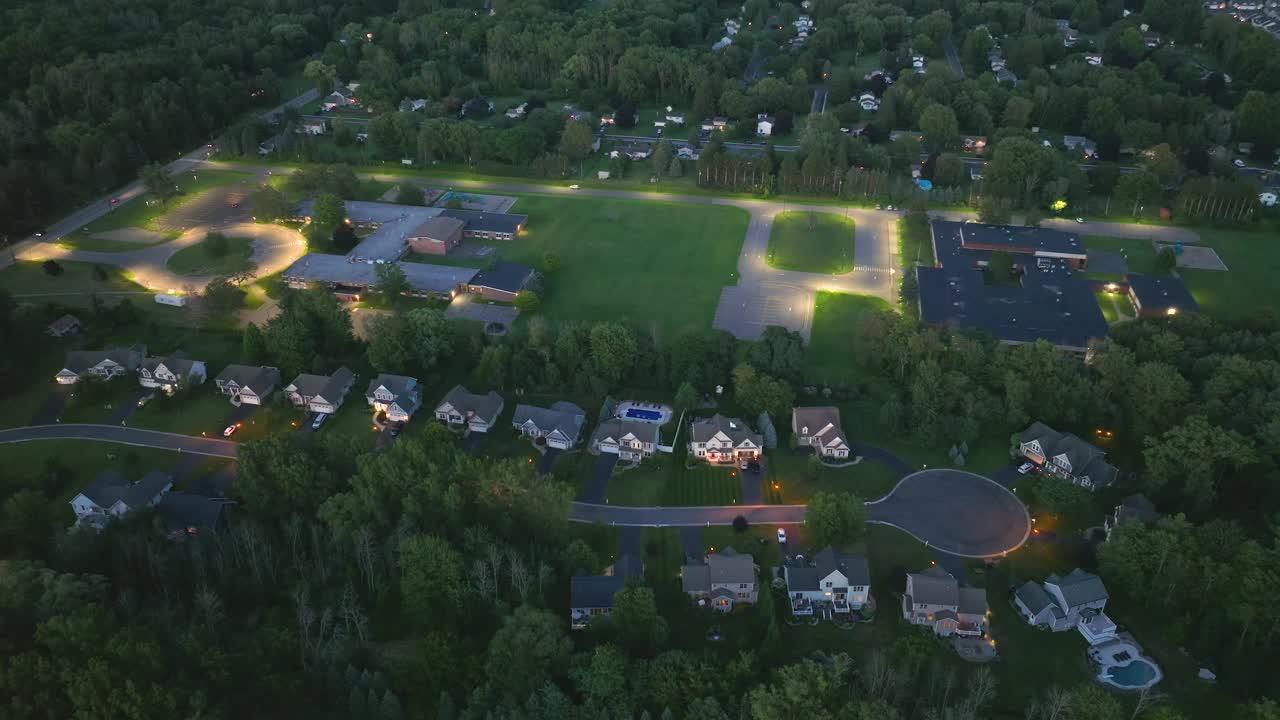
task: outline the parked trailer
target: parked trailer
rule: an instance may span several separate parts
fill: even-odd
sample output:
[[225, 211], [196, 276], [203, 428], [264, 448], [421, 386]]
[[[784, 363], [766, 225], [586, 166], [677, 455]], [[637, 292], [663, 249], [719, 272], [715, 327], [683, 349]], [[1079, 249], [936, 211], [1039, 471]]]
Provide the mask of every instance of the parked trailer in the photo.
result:
[[169, 294], [158, 294], [154, 296], [157, 303], [178, 307], [183, 307], [187, 304], [187, 300], [185, 296]]

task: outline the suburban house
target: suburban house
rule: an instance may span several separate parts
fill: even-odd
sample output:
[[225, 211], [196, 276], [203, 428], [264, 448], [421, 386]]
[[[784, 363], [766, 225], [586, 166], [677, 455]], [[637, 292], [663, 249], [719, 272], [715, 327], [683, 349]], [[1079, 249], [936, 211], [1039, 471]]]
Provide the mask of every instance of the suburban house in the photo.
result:
[[148, 388], [159, 388], [168, 394], [172, 394], [186, 383], [201, 384], [208, 378], [204, 361], [193, 360], [178, 353], [166, 358], [146, 358], [137, 370], [140, 386]]
[[599, 424], [591, 437], [588, 450], [594, 454], [608, 453], [618, 455], [621, 460], [639, 461], [654, 454], [659, 438], [659, 429], [657, 425], [616, 418]]
[[936, 635], [946, 637], [954, 635], [969, 636], [979, 636], [985, 633], [989, 613], [985, 590], [980, 588], [961, 587], [954, 577], [940, 567], [935, 566], [923, 573], [907, 573], [906, 589], [903, 599], [903, 617], [912, 624], [930, 627]]
[[215, 379], [215, 384], [219, 392], [230, 397], [232, 404], [237, 405], [244, 403], [259, 405], [270, 395], [281, 381], [280, 371], [276, 368], [264, 366], [250, 366], [234, 364], [226, 367]]
[[857, 99], [857, 101], [862, 110], [873, 112], [878, 110], [880, 102], [873, 93], [867, 92], [863, 92]]
[[527, 266], [505, 261], [499, 261], [475, 274], [467, 283], [467, 291], [484, 299], [505, 302], [513, 302], [518, 294], [530, 283], [534, 276], [534, 271]]
[[1018, 78], [1016, 74], [1004, 67], [1002, 67], [994, 72], [997, 83], [1016, 85], [1018, 82]]
[[774, 117], [764, 113], [757, 114], [756, 131], [757, 136], [771, 136], [772, 134], [775, 121]]
[[1091, 66], [1099, 66], [1103, 65], [1103, 55], [1096, 53], [1087, 53], [1083, 56], [1086, 63]]
[[756, 566], [751, 555], [738, 553], [730, 547], [721, 552], [707, 555], [702, 563], [685, 564], [681, 569], [682, 589], [700, 605], [709, 602], [712, 608], [721, 612], [729, 612], [737, 604], [755, 604], [757, 599]]
[[504, 407], [503, 398], [494, 391], [481, 395], [472, 393], [462, 386], [458, 385], [449, 391], [434, 410], [435, 417], [454, 427], [463, 427], [474, 432], [488, 432], [495, 424]]
[[410, 99], [406, 98], [399, 103], [398, 108], [399, 112], [417, 112], [425, 110], [428, 105], [428, 101], [423, 98]]
[[1264, 207], [1273, 207], [1276, 205], [1278, 197], [1276, 192], [1269, 191], [1265, 191], [1258, 194], [1258, 203]]
[[486, 117], [494, 112], [494, 103], [484, 96], [477, 96], [468, 100], [463, 104], [459, 113], [459, 119]]
[[516, 406], [512, 422], [521, 435], [531, 438], [537, 444], [544, 444], [548, 447], [562, 450], [572, 448], [577, 442], [586, 417], [584, 411], [574, 403], [559, 401], [546, 408], [522, 404]]
[[172, 488], [173, 479], [170, 474], [154, 470], [135, 483], [129, 483], [115, 471], [108, 470], [99, 474], [91, 484], [76, 495], [70, 502], [77, 519], [76, 526], [102, 528], [113, 518], [122, 517], [137, 510], [154, 506], [161, 501], [161, 497]]
[[1047, 628], [1055, 632], [1077, 629], [1092, 646], [1116, 638], [1117, 626], [1104, 612], [1108, 594], [1101, 579], [1097, 576], [1076, 568], [1066, 576], [1051, 575], [1041, 584], [1029, 581], [1020, 586], [1014, 593], [1014, 604], [1028, 624]]
[[763, 439], [761, 435], [752, 431], [742, 420], [715, 414], [711, 418], [694, 421], [691, 425], [689, 451], [692, 456], [704, 459], [712, 463], [729, 463], [758, 460], [763, 448]]
[[1105, 452], [1071, 433], [1060, 433], [1037, 421], [1021, 434], [1019, 452], [1046, 474], [1069, 481], [1086, 489], [1093, 490], [1113, 484], [1119, 476], [1118, 469], [1105, 461]]
[[1105, 517], [1103, 527], [1106, 541], [1110, 539], [1112, 532], [1122, 523], [1132, 521], [1150, 525], [1156, 522], [1160, 516], [1153, 503], [1143, 495], [1137, 494], [1125, 497], [1120, 504], [1115, 507], [1114, 511]]
[[1067, 149], [1075, 151], [1081, 154], [1085, 160], [1097, 159], [1097, 151], [1096, 144], [1088, 138], [1083, 136], [1063, 135], [1063, 144]]
[[367, 403], [377, 412], [385, 412], [389, 422], [407, 422], [421, 404], [421, 390], [417, 380], [411, 377], [388, 374], [379, 374], [370, 382], [366, 394]]
[[48, 325], [46, 329], [47, 334], [57, 338], [61, 338], [79, 334], [82, 330], [82, 326], [80, 321], [76, 316], [69, 314], [65, 314], [56, 320]]
[[298, 127], [296, 132], [303, 134], [316, 136], [323, 135], [327, 132], [328, 125], [326, 120], [318, 118], [304, 118]]
[[228, 511], [231, 503], [223, 499], [183, 492], [167, 492], [160, 500], [157, 506], [157, 511], [171, 537], [181, 537], [197, 535], [202, 532], [219, 532], [226, 529]]
[[528, 102], [523, 102], [517, 106], [514, 106], [506, 110], [504, 114], [507, 119], [520, 119], [524, 117], [528, 108]]
[[570, 613], [571, 629], [578, 630], [585, 629], [594, 618], [610, 615], [613, 607], [615, 594], [626, 586], [627, 580], [643, 578], [643, 565], [639, 558], [628, 554], [621, 554], [611, 567], [607, 568], [604, 575], [594, 576], [583, 573], [573, 576], [570, 583]]
[[817, 612], [827, 616], [831, 613], [848, 613], [861, 610], [870, 600], [870, 570], [866, 558], [860, 555], [845, 555], [828, 546], [818, 553], [811, 562], [800, 556], [785, 559], [782, 570], [786, 583], [792, 614], [798, 616], [809, 616]]
[[410, 250], [415, 253], [423, 254], [446, 255], [461, 243], [466, 222], [456, 218], [439, 216], [426, 219], [413, 230], [406, 239]]
[[145, 355], [145, 348], [138, 346], [130, 348], [113, 348], [105, 350], [73, 351], [67, 353], [63, 369], [56, 374], [55, 379], [58, 384], [74, 384], [81, 376], [92, 375], [108, 380], [134, 372], [141, 366]]
[[324, 111], [331, 111], [337, 108], [350, 106], [359, 104], [356, 94], [359, 84], [346, 85], [338, 84], [332, 93], [325, 97], [321, 102], [321, 109]]
[[798, 444], [813, 447], [820, 457], [848, 458], [850, 450], [847, 437], [841, 427], [839, 409], [831, 406], [820, 406], [816, 407], [793, 407], [792, 430]]
[[1171, 316], [1183, 312], [1199, 312], [1199, 305], [1180, 277], [1170, 276], [1158, 276], [1130, 273], [1124, 278], [1128, 286], [1128, 296], [1139, 317]]
[[346, 395], [354, 383], [355, 375], [344, 366], [327, 376], [301, 373], [284, 390], [291, 403], [309, 412], [330, 414], [334, 413], [341, 407]]

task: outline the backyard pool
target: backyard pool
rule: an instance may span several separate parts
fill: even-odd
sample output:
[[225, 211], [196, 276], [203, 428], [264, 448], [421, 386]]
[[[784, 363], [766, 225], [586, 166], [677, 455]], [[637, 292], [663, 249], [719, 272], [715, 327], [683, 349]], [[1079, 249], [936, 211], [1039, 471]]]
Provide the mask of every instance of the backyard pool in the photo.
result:
[[621, 401], [614, 410], [615, 416], [639, 422], [664, 425], [671, 420], [673, 411], [670, 406], [657, 403], [638, 401]]
[[627, 418], [643, 420], [650, 422], [656, 421], [662, 418], [663, 414], [661, 411], [653, 410], [647, 410], [631, 407], [626, 410], [625, 415]]
[[1153, 664], [1142, 658], [1137, 658], [1124, 665], [1114, 666], [1104, 669], [1100, 677], [1103, 681], [1120, 688], [1133, 689], [1149, 687], [1155, 684], [1160, 679], [1160, 672]]

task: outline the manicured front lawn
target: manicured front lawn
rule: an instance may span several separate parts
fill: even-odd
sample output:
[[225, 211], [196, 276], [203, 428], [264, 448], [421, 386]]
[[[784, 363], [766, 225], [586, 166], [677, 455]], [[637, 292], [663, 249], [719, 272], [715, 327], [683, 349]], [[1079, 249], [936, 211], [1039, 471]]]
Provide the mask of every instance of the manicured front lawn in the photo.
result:
[[150, 293], [146, 289], [128, 279], [118, 268], [110, 266], [100, 266], [100, 271], [95, 273], [95, 266], [89, 263], [57, 261], [62, 270], [60, 275], [48, 275], [43, 268], [43, 262], [31, 261], [18, 261], [0, 271], [0, 286], [18, 298], [29, 295], [32, 302], [53, 301], [54, 297], [45, 297], [66, 293], [67, 298], [56, 298], [56, 302], [72, 304], [76, 296], [86, 299], [89, 294], [96, 292], [127, 292]]
[[785, 270], [837, 274], [851, 271], [854, 264], [854, 223], [852, 219], [832, 213], [791, 211], [777, 214], [773, 220], [768, 249], [768, 262], [770, 266]]
[[861, 315], [871, 311], [891, 309], [888, 303], [876, 297], [822, 291], [817, 293], [813, 319], [811, 340], [805, 354], [805, 381], [823, 384], [851, 384], [857, 372], [856, 359], [860, 350], [856, 330]]
[[[166, 398], [159, 394], [129, 418], [128, 425], [132, 427], [199, 436], [220, 437], [228, 418], [235, 409], [226, 396], [216, 393], [213, 388], [201, 386], [192, 395]], [[206, 384], [212, 386], [212, 379]]]
[[180, 194], [164, 202], [154, 201], [148, 194], [118, 205], [115, 209], [84, 227], [82, 231], [91, 234], [128, 227], [137, 227], [158, 230], [163, 229], [154, 226], [154, 221], [161, 216], [174, 210], [193, 200], [203, 191], [240, 182], [252, 176], [247, 173], [222, 170], [201, 169], [198, 173], [183, 172], [171, 176]]
[[549, 275], [540, 313], [552, 321], [630, 321], [666, 340], [685, 330], [705, 331], [711, 324], [723, 285], [736, 283], [736, 263], [748, 222], [748, 214], [739, 208], [596, 198], [586, 199], [525, 195], [510, 210], [530, 217], [519, 238], [498, 248], [501, 258], [541, 269], [545, 252], [556, 253], [562, 267]]
[[662, 455], [647, 459], [639, 467], [615, 473], [609, 484], [607, 499], [610, 504], [638, 506], [680, 506], [729, 505], [742, 502], [740, 472], [736, 468], [716, 467], [700, 464], [690, 469], [684, 466], [683, 453], [679, 455]]
[[767, 472], [764, 481], [764, 495], [766, 502], [774, 504], [804, 504], [815, 492], [850, 492], [866, 500], [872, 500], [884, 496], [900, 479], [894, 471], [882, 463], [866, 460], [854, 465], [838, 468], [823, 466], [818, 469], [816, 479], [811, 463], [812, 451], [792, 452], [788, 448], [769, 452], [767, 459]]
[[179, 251], [170, 257], [167, 263], [169, 269], [179, 274], [192, 276], [231, 275], [251, 270], [253, 264], [249, 261], [253, 253], [252, 240], [248, 238], [236, 237], [228, 237], [221, 251], [215, 251], [215, 245], [206, 239]]

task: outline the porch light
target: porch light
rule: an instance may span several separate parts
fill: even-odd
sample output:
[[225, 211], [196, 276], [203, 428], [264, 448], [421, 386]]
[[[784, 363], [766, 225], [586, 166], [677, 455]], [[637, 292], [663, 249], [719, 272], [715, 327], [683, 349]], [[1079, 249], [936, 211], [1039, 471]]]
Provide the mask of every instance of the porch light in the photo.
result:
[[1171, 307], [1167, 309], [1167, 315], [1172, 316], [1176, 315], [1178, 311], [1176, 307]]

